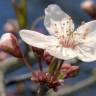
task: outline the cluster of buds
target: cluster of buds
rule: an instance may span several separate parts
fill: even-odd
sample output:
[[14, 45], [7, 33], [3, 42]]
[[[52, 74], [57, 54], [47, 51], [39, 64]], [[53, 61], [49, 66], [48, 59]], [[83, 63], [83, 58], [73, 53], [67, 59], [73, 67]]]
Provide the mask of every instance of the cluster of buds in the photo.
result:
[[[78, 76], [77, 75], [80, 69], [78, 66], [73, 66], [69, 64], [63, 64], [60, 70], [59, 69], [60, 73], [59, 71], [60, 74], [57, 76], [50, 73], [41, 71], [37, 71], [32, 73], [32, 77], [31, 80], [35, 82], [40, 84], [44, 84], [45, 86], [45, 84], [50, 88], [51, 88], [55, 91], [57, 91], [57, 87], [63, 84], [64, 83], [64, 79], [68, 79], [67, 78]], [[62, 74], [62, 79], [61, 77]]]
[[33, 71], [31, 80], [37, 83], [44, 84], [45, 86], [45, 84], [50, 88], [51, 88], [55, 91], [57, 91], [57, 87], [61, 85], [64, 81], [64, 80], [59, 79], [55, 76], [50, 73], [46, 72], [38, 71], [35, 72], [34, 73]]

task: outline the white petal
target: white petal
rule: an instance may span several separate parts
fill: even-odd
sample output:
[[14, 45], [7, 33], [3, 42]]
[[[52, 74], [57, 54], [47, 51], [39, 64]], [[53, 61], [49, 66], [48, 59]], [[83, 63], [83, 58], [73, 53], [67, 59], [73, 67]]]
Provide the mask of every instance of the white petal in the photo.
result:
[[76, 57], [76, 56], [75, 52], [71, 49], [69, 48], [65, 48], [61, 47], [51, 46], [50, 48], [46, 48], [46, 51], [51, 55], [57, 58], [67, 60], [71, 59]]
[[96, 47], [95, 47], [91, 45], [90, 47], [90, 42], [88, 45], [84, 44], [78, 46], [77, 51], [78, 58], [83, 61], [88, 62], [95, 61], [96, 59], [96, 48], [95, 50]]
[[78, 62], [78, 59], [77, 58], [73, 58], [69, 60], [65, 60], [64, 63], [67, 64], [74, 64]]
[[[23, 40], [28, 44], [32, 46], [44, 49], [50, 44], [51, 44], [51, 42], [54, 43], [55, 43], [55, 41], [54, 37], [50, 36], [47, 36], [38, 32], [34, 31], [26, 30], [22, 30], [19, 32], [22, 39]], [[52, 41], [53, 41], [54, 42], [52, 42]]]
[[82, 60], [83, 61], [87, 62], [96, 60], [96, 20], [86, 23], [85, 24], [80, 26], [77, 30], [77, 34], [75, 38], [76, 42], [80, 44], [78, 46], [77, 49], [78, 58]]
[[66, 14], [58, 5], [53, 4], [49, 5], [46, 9], [45, 7], [45, 15], [44, 24], [46, 28], [49, 32], [49, 33], [58, 37], [64, 35], [68, 34], [67, 33], [67, 31], [73, 31], [74, 29], [74, 25], [72, 20], [69, 15]]
[[74, 33], [76, 33], [76, 38], [75, 39], [79, 41], [81, 40], [86, 41], [87, 40], [88, 42], [88, 39], [91, 39], [95, 37], [96, 35], [96, 20], [92, 20], [94, 21], [91, 21], [82, 25], [78, 28], [77, 29]]

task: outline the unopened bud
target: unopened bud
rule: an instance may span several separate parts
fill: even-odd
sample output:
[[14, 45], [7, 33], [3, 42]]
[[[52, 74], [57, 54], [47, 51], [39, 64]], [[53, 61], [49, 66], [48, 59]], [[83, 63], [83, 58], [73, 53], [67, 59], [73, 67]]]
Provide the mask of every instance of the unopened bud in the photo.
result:
[[67, 74], [65, 74], [64, 78], [68, 78], [77, 76], [80, 70], [79, 66], [71, 66], [70, 70], [67, 70], [69, 71], [65, 73]]
[[4, 51], [11, 54], [12, 55], [16, 57], [21, 58], [22, 57], [22, 53], [19, 47], [19, 44], [17, 38], [11, 33], [5, 33], [5, 34], [1, 36], [0, 44], [0, 48]]
[[13, 33], [17, 32], [19, 30], [19, 26], [17, 21], [15, 20], [8, 20], [4, 27], [4, 31], [6, 32]]
[[33, 71], [31, 80], [37, 83], [45, 84], [49, 87], [47, 88], [51, 88], [55, 91], [57, 91], [57, 87], [61, 85], [63, 85], [61, 84], [65, 81], [61, 80], [60, 80], [55, 76], [49, 73], [40, 71], [36, 71], [38, 72], [34, 72]]
[[32, 73], [32, 77], [31, 80], [35, 82], [45, 82], [46, 80], [45, 81], [46, 77], [46, 73], [41, 71], [36, 71]]
[[96, 19], [96, 3], [92, 0], [86, 0], [81, 4], [81, 8], [85, 11], [92, 17], [95, 19]]
[[62, 64], [60, 71], [67, 70], [71, 68], [71, 64], [64, 64], [66, 63]]

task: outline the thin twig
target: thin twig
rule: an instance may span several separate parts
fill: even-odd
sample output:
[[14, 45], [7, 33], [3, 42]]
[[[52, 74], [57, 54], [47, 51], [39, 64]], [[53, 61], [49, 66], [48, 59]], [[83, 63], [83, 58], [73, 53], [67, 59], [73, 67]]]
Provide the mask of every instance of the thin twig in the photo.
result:
[[23, 58], [19, 59], [23, 61], [23, 62], [30, 71], [32, 72], [32, 67], [27, 60], [28, 59], [24, 56], [23, 52], [22, 54]]
[[42, 60], [39, 56], [38, 59], [38, 64], [41, 72], [42, 70], [43, 72]]
[[58, 67], [55, 73], [55, 76], [58, 77], [60, 70], [64, 61], [65, 60], [61, 60], [60, 63], [59, 65], [58, 63]]
[[57, 70], [59, 71], [61, 68], [64, 61], [65, 60], [61, 60], [59, 66]]
[[46, 83], [44, 86], [44, 84], [40, 84], [40, 85], [37, 91], [37, 96], [46, 96], [47, 93], [49, 89], [47, 85], [46, 87]]

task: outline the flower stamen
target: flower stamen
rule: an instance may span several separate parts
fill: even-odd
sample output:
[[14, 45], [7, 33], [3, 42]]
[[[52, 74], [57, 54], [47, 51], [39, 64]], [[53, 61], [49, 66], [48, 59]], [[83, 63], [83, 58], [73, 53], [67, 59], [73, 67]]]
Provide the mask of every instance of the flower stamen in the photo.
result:
[[68, 48], [72, 48], [73, 49], [76, 45], [73, 39], [74, 38], [65, 37], [67, 38], [63, 37], [61, 37], [59, 38], [59, 42], [63, 47]]

